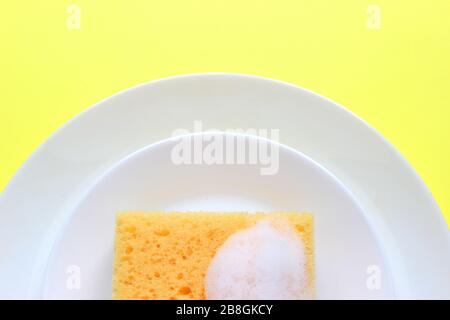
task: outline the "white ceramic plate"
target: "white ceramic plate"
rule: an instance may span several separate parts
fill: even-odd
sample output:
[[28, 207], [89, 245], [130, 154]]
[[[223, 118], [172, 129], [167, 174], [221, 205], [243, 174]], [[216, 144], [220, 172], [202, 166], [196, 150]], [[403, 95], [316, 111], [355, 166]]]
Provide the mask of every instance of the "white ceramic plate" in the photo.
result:
[[[114, 238], [115, 216], [118, 211], [229, 211], [264, 212], [283, 211], [310, 212], [314, 213], [316, 285], [318, 299], [362, 299], [393, 298], [393, 293], [390, 272], [386, 267], [375, 236], [365, 220], [363, 212], [351, 194], [332, 175], [299, 152], [264, 139], [241, 135], [221, 134], [196, 134], [173, 139], [145, 148], [122, 161], [99, 180], [75, 209], [66, 227], [62, 230], [60, 240], [56, 242], [47, 270], [46, 280], [43, 286], [44, 298], [57, 299], [110, 299], [112, 284], [112, 259]], [[204, 146], [217, 141], [228, 142], [229, 148], [224, 148], [223, 159], [236, 154], [236, 145], [244, 145], [248, 155], [249, 146], [253, 145], [257, 154], [259, 150], [268, 150], [273, 169], [270, 175], [260, 169], [267, 167], [259, 160], [252, 165], [244, 156], [245, 164], [207, 164], [203, 161], [198, 164], [175, 164], [171, 152], [184, 141], [191, 142], [195, 139]], [[66, 272], [76, 266], [81, 279], [79, 290], [67, 285], [67, 280], [74, 275]], [[380, 282], [374, 285], [368, 280], [374, 277]], [[372, 268], [376, 268], [376, 274], [372, 274]], [[205, 148], [198, 149], [200, 154]]]
[[385, 251], [388, 264], [392, 273], [397, 298], [450, 298], [450, 280], [448, 269], [450, 262], [450, 244], [447, 226], [433, 198], [420, 179], [402, 157], [378, 134], [365, 123], [338, 105], [309, 91], [281, 82], [250, 76], [219, 74], [207, 74], [177, 77], [153, 82], [125, 91], [98, 104], [66, 125], [36, 151], [3, 192], [0, 199], [0, 251], [2, 255], [0, 266], [0, 297], [12, 298], [16, 297], [25, 298], [39, 297], [44, 272], [55, 237], [74, 206], [98, 177], [121, 159], [140, 148], [168, 137], [177, 128], [192, 128], [194, 120], [201, 120], [206, 128], [228, 129], [233, 128], [280, 128], [280, 142], [302, 152], [332, 172], [356, 197], [366, 213]]

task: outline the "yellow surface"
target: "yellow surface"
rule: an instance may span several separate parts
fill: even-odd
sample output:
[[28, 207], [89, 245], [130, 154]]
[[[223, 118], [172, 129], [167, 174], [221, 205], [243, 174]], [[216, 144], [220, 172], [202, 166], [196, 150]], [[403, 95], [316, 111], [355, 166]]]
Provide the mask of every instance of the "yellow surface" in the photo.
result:
[[[431, 190], [450, 223], [450, 212], [450, 0], [419, 1], [309, 0], [182, 0], [42, 1], [2, 1], [0, 13], [0, 113], [0, 191], [5, 186], [14, 173], [35, 149], [59, 127], [92, 104], [119, 91], [149, 80], [180, 74], [215, 71], [255, 74], [294, 83], [322, 94], [342, 104], [370, 123], [398, 148], [419, 173]], [[76, 8], [80, 8], [80, 29], [76, 28]]]
[[113, 299], [165, 299], [205, 299], [204, 278], [212, 259], [221, 245], [235, 232], [250, 227], [257, 221], [268, 218], [274, 219], [273, 225], [280, 228], [285, 227], [282, 221], [288, 221], [296, 230], [304, 244], [306, 257], [305, 269], [308, 275], [310, 288], [314, 288], [313, 241], [313, 219], [311, 214], [283, 213], [258, 214], [238, 213], [122, 213], [117, 216], [114, 263]]

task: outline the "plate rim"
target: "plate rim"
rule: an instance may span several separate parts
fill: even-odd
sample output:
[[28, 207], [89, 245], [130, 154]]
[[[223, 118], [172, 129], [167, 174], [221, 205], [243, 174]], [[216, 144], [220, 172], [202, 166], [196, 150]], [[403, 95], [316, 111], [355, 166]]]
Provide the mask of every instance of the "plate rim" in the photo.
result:
[[311, 90], [299, 86], [291, 83], [276, 79], [249, 74], [218, 72], [207, 72], [205, 73], [191, 73], [165, 77], [138, 84], [126, 89], [120, 90], [92, 105], [70, 119], [57, 129], [34, 150], [31, 154], [13, 175], [0, 194], [0, 197], [5, 194], [9, 193], [19, 178], [25, 174], [29, 165], [44, 148], [52, 141], [75, 122], [101, 108], [107, 108], [106, 102], [110, 101], [124, 94], [132, 94], [133, 92], [151, 85], [168, 81], [190, 78], [214, 76], [222, 76], [244, 78], [273, 82], [283, 86], [289, 87], [293, 89], [300, 90], [319, 99], [324, 100], [338, 108], [340, 111], [345, 113], [366, 127], [375, 135], [402, 161], [404, 166], [407, 167], [421, 187], [429, 194], [429, 200], [443, 217], [442, 212], [432, 193], [413, 166], [407, 161], [406, 157], [401, 154], [389, 140], [382, 135], [371, 125], [351, 110], [336, 102]]

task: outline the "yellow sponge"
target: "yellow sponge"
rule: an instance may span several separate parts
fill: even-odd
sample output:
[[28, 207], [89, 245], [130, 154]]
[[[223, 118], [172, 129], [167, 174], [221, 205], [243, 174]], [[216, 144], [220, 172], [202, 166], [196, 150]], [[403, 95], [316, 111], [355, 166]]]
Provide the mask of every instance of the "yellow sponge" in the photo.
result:
[[205, 299], [204, 278], [212, 259], [220, 246], [225, 242], [228, 237], [238, 231], [249, 227], [262, 219], [284, 219], [293, 225], [303, 241], [306, 258], [306, 269], [310, 288], [314, 288], [313, 233], [313, 219], [311, 214], [287, 213], [259, 213], [251, 214], [243, 212], [229, 213], [159, 213], [131, 212], [117, 214], [113, 284], [113, 299]]

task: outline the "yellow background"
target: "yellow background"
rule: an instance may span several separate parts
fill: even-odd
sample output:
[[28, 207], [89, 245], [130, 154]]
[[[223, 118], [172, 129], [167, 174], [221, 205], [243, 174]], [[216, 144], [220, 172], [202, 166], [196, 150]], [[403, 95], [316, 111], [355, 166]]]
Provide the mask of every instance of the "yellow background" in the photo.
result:
[[[3, 1], [0, 7], [0, 191], [4, 188], [15, 172], [34, 150], [59, 127], [92, 104], [119, 91], [149, 80], [180, 74], [217, 71], [254, 74], [294, 83], [337, 101], [370, 123], [398, 148], [424, 179], [450, 223], [450, 0], [423, 1], [305, 0], [127, 0], [31, 1]], [[80, 7], [80, 30], [67, 28], [68, 9], [72, 3]], [[375, 17], [367, 10], [374, 3], [381, 9], [381, 30], [368, 28], [368, 19]]]

